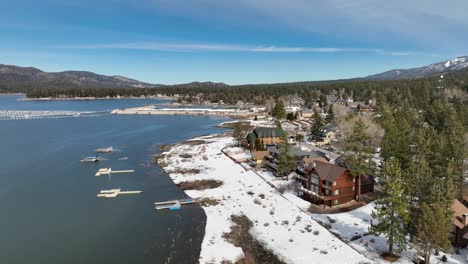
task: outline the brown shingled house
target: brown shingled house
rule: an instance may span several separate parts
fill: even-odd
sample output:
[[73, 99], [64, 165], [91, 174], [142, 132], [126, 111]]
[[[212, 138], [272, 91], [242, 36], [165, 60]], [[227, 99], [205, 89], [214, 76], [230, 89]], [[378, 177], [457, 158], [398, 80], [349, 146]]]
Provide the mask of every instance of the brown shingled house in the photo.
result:
[[[358, 195], [358, 185], [355, 178], [347, 168], [326, 162], [320, 161], [315, 161], [306, 168], [298, 168], [296, 178], [302, 185], [300, 194], [304, 199], [313, 203], [331, 207], [337, 205], [343, 204], [356, 199]], [[361, 193], [373, 192], [373, 183], [371, 188], [361, 188]]]
[[453, 203], [451, 208], [454, 213], [452, 221], [453, 225], [451, 234], [452, 234], [451, 240], [454, 245], [458, 247], [468, 247], [468, 208], [458, 200], [456, 198]]

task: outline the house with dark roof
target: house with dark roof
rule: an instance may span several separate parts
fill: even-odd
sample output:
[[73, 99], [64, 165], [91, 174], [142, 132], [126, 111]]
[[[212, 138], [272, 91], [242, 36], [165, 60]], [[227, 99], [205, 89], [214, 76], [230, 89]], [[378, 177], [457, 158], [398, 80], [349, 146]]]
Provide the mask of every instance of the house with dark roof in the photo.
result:
[[252, 132], [247, 135], [247, 141], [251, 144], [255, 144], [256, 139], [258, 138], [262, 144], [266, 146], [269, 145], [273, 145], [284, 142], [283, 137], [283, 136], [285, 132], [280, 128], [261, 127], [257, 127]]
[[459, 200], [455, 199], [451, 207], [453, 214], [452, 222], [451, 241], [455, 247], [468, 247], [468, 208], [462, 203]]
[[[294, 166], [300, 165], [304, 160], [315, 159], [323, 161], [328, 162], [328, 157], [323, 153], [319, 151], [305, 151], [298, 147], [290, 146], [288, 154], [293, 158], [295, 163]], [[275, 171], [277, 167], [277, 161], [280, 155], [280, 148], [277, 146], [272, 146], [267, 148], [269, 152], [269, 156], [266, 156], [267, 161], [267, 165]]]
[[315, 204], [331, 207], [349, 202], [356, 199], [358, 195], [358, 185], [355, 177], [351, 175], [350, 171], [345, 167], [330, 163], [321, 161], [314, 161], [305, 169], [300, 169], [296, 170], [295, 178], [301, 185], [299, 194], [302, 198]]

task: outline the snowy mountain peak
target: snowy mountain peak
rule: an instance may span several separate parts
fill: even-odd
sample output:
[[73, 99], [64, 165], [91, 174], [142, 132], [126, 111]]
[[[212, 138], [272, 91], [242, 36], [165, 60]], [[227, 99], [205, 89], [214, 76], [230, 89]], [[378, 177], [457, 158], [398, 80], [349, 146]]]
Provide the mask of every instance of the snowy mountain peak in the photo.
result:
[[398, 69], [392, 70], [382, 73], [366, 77], [366, 79], [402, 79], [419, 78], [448, 73], [449, 72], [460, 70], [468, 67], [468, 56], [460, 56], [462, 57], [457, 57], [450, 60], [440, 62], [432, 64], [422, 67], [410, 69]]

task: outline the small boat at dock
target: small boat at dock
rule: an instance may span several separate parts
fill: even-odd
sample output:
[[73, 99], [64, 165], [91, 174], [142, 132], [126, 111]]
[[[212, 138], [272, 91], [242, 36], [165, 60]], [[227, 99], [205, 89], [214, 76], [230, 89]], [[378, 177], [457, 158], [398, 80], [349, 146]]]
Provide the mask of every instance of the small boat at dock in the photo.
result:
[[171, 201], [160, 202], [156, 202], [154, 203], [156, 211], [157, 210], [167, 209], [172, 210], [179, 210], [183, 204], [184, 205], [185, 205], [197, 203], [201, 201], [201, 199], [197, 198], [191, 199], [193, 198], [187, 198], [189, 199], [170, 200]]
[[100, 158], [102, 157], [96, 156], [92, 156], [90, 157], [86, 157], [80, 160], [80, 162], [96, 162], [104, 159]]
[[99, 153], [108, 153], [113, 152], [113, 147], [110, 147], [106, 148], [101, 148], [94, 150], [94, 152]]

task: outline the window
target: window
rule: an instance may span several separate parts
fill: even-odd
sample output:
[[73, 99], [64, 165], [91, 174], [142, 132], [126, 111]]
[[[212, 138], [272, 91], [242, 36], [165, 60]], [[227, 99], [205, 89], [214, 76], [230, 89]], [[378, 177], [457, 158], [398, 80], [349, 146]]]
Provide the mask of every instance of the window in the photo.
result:
[[329, 196], [327, 195], [329, 195], [329, 190], [327, 189], [325, 189], [325, 195]]
[[355, 182], [356, 180], [356, 178], [354, 176], [352, 181]]
[[352, 186], [352, 190], [355, 191], [355, 186]]
[[338, 205], [339, 201], [338, 199], [335, 199], [333, 202], [334, 205]]
[[334, 181], [332, 185], [335, 186], [336, 186], [336, 181]]
[[318, 193], [318, 186], [312, 185], [311, 187], [311, 191], [315, 193]]
[[319, 179], [315, 177], [312, 177], [311, 179], [312, 183], [317, 184], [319, 184]]
[[334, 196], [339, 195], [339, 190], [334, 190], [333, 193], [333, 195], [336, 195]]

